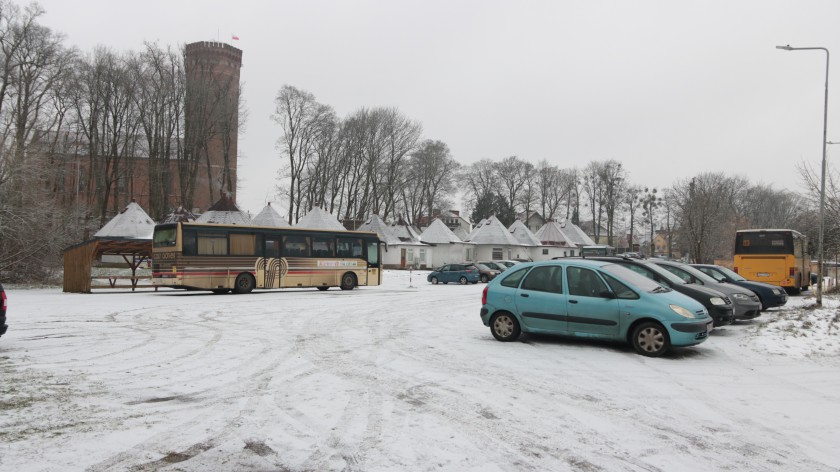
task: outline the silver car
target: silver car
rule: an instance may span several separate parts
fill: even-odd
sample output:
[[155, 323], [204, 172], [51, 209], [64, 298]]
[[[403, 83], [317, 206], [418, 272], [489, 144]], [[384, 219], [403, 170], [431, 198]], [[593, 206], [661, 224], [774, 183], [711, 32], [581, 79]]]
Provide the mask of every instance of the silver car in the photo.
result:
[[731, 284], [721, 283], [696, 268], [681, 263], [656, 259], [649, 260], [688, 282], [708, 287], [718, 291], [730, 298], [734, 309], [734, 318], [737, 320], [746, 320], [758, 317], [761, 313], [761, 302], [759, 298], [755, 293], [748, 289]]

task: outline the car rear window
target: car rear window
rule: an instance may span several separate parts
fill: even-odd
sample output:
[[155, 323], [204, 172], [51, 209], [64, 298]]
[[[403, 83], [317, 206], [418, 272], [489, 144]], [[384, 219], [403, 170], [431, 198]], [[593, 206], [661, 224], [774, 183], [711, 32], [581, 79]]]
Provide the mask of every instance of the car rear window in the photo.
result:
[[520, 281], [527, 272], [529, 268], [525, 268], [519, 269], [512, 272], [508, 275], [504, 276], [504, 278], [501, 282], [501, 285], [508, 287], [514, 288], [518, 286]]

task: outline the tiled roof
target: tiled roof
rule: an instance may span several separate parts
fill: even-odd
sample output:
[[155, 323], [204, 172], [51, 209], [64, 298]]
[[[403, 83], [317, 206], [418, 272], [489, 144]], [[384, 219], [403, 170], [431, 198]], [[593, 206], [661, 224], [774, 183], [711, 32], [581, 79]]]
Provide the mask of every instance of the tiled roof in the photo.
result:
[[420, 236], [420, 240], [425, 243], [434, 244], [446, 244], [458, 242], [462, 242], [460, 238], [454, 233], [437, 217], [422, 233]]
[[184, 222], [195, 221], [197, 218], [197, 216], [182, 206], [177, 207], [179, 208], [174, 209], [169, 213], [162, 223], [171, 223]]
[[476, 244], [495, 245], [502, 245], [517, 246], [521, 245], [511, 234], [505, 226], [494, 215], [487, 219], [481, 221], [468, 237], [466, 242], [471, 242]]
[[314, 207], [294, 225], [297, 228], [336, 230], [346, 230], [346, 228], [339, 222], [337, 218], [327, 211], [318, 207]]
[[114, 238], [137, 239], [152, 239], [155, 223], [142, 208], [135, 202], [131, 202], [126, 207], [99, 230], [94, 236], [96, 238]]
[[358, 231], [368, 231], [377, 233], [382, 241], [389, 245], [399, 244], [399, 240], [391, 231], [390, 227], [377, 215], [373, 215], [363, 224], [358, 229]]
[[224, 192], [219, 200], [204, 213], [195, 220], [196, 222], [239, 225], [246, 225], [250, 224], [250, 216], [240, 210], [230, 197]]
[[251, 220], [251, 225], [274, 227], [289, 227], [289, 224], [269, 203], [264, 209]]
[[542, 245], [540, 241], [528, 227], [520, 220], [516, 220], [509, 228], [509, 231], [517, 241], [521, 244], [532, 246], [537, 246]]
[[574, 247], [594, 244], [594, 242], [578, 227], [570, 222], [566, 222], [560, 223], [552, 221], [542, 226], [537, 232], [535, 236], [542, 244], [547, 245], [570, 247]]

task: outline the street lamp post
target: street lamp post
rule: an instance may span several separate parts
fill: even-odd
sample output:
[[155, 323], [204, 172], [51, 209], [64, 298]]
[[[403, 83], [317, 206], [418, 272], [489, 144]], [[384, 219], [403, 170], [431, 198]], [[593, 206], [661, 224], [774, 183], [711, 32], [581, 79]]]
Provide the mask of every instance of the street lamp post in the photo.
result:
[[824, 120], [822, 146], [821, 180], [820, 195], [819, 226], [818, 253], [818, 267], [819, 275], [817, 283], [816, 305], [822, 305], [823, 272], [824, 254], [824, 231], [825, 225], [824, 218], [825, 196], [826, 160], [827, 130], [828, 87], [829, 83], [829, 52], [827, 48], [821, 47], [793, 47], [788, 45], [784, 46], [776, 46], [777, 49], [790, 51], [801, 50], [821, 50], [825, 52], [826, 56], [826, 74], [825, 87], [824, 110]]

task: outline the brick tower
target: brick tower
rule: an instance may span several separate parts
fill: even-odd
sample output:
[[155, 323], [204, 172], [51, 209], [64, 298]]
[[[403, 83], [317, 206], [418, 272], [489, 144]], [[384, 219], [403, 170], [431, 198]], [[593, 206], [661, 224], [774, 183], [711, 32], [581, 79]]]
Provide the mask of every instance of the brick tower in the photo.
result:
[[225, 43], [204, 41], [187, 44], [185, 51], [186, 94], [185, 109], [185, 153], [188, 157], [187, 162], [195, 167], [196, 175], [192, 202], [185, 202], [189, 208], [198, 208], [204, 212], [226, 191], [235, 202], [237, 179], [237, 145], [239, 112], [239, 85], [242, 51]]

